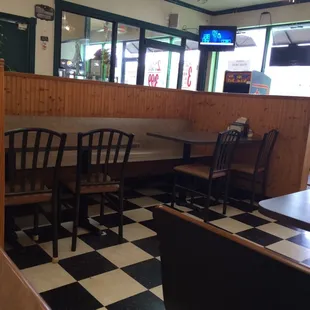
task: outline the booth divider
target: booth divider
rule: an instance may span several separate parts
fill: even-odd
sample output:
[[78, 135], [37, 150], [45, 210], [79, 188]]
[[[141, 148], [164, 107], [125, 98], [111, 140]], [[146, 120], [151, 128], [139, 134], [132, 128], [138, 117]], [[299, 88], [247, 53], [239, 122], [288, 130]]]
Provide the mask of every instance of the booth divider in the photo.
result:
[[[309, 130], [310, 118], [310, 98], [294, 97], [264, 96], [228, 94], [220, 94], [204, 92], [197, 92], [99, 82], [76, 80], [54, 77], [11, 72], [6, 72], [5, 77], [5, 115], [61, 116], [68, 117], [94, 117], [183, 119], [192, 121], [194, 130], [218, 132], [226, 129], [228, 125], [241, 116], [247, 117], [255, 134], [262, 135], [271, 129], [275, 128], [279, 130], [280, 134], [271, 159], [270, 170], [267, 192], [267, 196], [278, 196], [305, 189], [310, 166], [308, 158], [310, 154]], [[159, 132], [164, 128], [158, 128]]]

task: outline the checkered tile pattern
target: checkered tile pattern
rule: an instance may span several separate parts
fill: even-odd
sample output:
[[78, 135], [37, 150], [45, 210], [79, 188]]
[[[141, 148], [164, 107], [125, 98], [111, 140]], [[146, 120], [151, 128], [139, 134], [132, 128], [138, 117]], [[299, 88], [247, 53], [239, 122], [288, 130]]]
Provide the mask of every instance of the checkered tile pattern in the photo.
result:
[[[52, 246], [52, 233], [51, 226], [47, 219], [41, 216], [40, 221], [40, 240], [35, 243], [31, 238], [31, 230], [32, 220], [28, 217], [21, 217], [16, 219], [19, 241], [25, 247], [23, 252], [8, 248], [7, 252], [25, 276], [51, 307], [54, 310], [72, 309], [76, 310], [83, 309], [99, 309], [118, 310], [123, 309], [156, 310], [165, 309], [163, 299], [159, 252], [152, 212], [153, 208], [157, 205], [162, 204], [170, 205], [171, 196], [166, 187], [126, 190], [126, 198], [124, 216], [124, 244], [118, 244], [117, 228], [118, 222], [117, 213], [111, 208], [107, 208], [104, 222], [101, 227], [107, 234], [103, 236], [96, 236], [81, 228], [78, 233], [78, 243], [76, 252], [70, 252], [72, 223], [68, 222], [63, 223], [60, 231], [59, 250], [59, 256], [60, 260], [58, 264], [51, 264]], [[247, 201], [231, 199], [226, 216], [222, 215], [222, 205], [213, 201], [210, 211], [210, 223], [233, 234], [279, 253], [310, 267], [310, 233], [291, 227], [283, 226], [274, 220], [261, 215], [258, 211], [248, 212], [250, 208]], [[180, 206], [175, 206], [179, 211], [202, 221], [202, 213], [200, 209], [203, 202], [201, 198], [196, 198], [194, 202], [194, 209]], [[99, 203], [95, 196], [89, 207], [89, 214], [94, 225], [98, 225]]]

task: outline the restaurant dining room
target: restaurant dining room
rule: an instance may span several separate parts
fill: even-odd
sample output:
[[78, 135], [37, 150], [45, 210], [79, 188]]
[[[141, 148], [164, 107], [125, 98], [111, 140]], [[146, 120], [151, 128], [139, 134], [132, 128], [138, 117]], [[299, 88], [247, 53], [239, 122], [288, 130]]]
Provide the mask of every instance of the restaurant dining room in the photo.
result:
[[[304, 22], [298, 26], [264, 26], [260, 20], [259, 29], [240, 30], [234, 17], [263, 9], [283, 11], [310, 4], [303, 3], [277, 4], [273, 1], [265, 1], [266, 7], [256, 7], [258, 1], [250, 1], [252, 6], [239, 8], [236, 12], [227, 4], [220, 5], [190, 1], [163, 1], [162, 8], [189, 10], [188, 20], [200, 17], [193, 31], [188, 28], [166, 27], [119, 14], [116, 8], [108, 12], [96, 7], [95, 0], [86, 7], [82, 1], [55, 0], [55, 6], [35, 5], [36, 24], [33, 17], [20, 19], [9, 12], [0, 17], [22, 30], [30, 45], [38, 41], [26, 69], [9, 69], [19, 62], [6, 51], [0, 56], [0, 310], [116, 310], [303, 309], [308, 302], [310, 283], [310, 193], [308, 189], [310, 164], [310, 97], [269, 95], [275, 74], [271, 77], [264, 68], [279, 60], [279, 40], [291, 37], [286, 52], [308, 50], [305, 40], [308, 27]], [[238, 59], [248, 51], [261, 55], [261, 63], [245, 68], [249, 63]], [[47, 75], [42, 69], [51, 47], [54, 55]], [[53, 22], [53, 47], [49, 31], [49, 22]], [[202, 21], [206, 16], [213, 17], [207, 23]], [[261, 21], [269, 14], [260, 12]], [[211, 77], [221, 77], [215, 84]], [[282, 36], [286, 28], [289, 35]]]

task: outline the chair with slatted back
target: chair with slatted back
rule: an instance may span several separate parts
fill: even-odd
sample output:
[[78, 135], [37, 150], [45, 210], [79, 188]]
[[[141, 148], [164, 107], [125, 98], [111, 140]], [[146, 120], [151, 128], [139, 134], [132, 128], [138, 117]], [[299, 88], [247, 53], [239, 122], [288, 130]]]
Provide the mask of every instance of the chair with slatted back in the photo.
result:
[[272, 130], [267, 133], [265, 133], [257, 155], [255, 165], [243, 164], [232, 164], [232, 171], [236, 177], [245, 178], [250, 177], [251, 183], [251, 199], [250, 203], [253, 210], [255, 209], [254, 203], [256, 194], [256, 186], [260, 176], [262, 176], [261, 186], [262, 188], [262, 197], [265, 197], [267, 177], [268, 177], [268, 171], [270, 159], [273, 150], [279, 133], [277, 130]]
[[6, 171], [5, 202], [6, 210], [11, 206], [29, 205], [31, 204], [35, 205], [34, 224], [34, 240], [38, 241], [39, 203], [51, 202], [52, 206], [53, 222], [53, 261], [57, 263], [58, 259], [58, 186], [59, 172], [61, 165], [66, 138], [66, 134], [61, 134], [57, 132], [41, 128], [26, 128], [9, 131], [5, 133]]
[[[123, 202], [124, 180], [124, 170], [128, 161], [134, 136], [118, 130], [112, 129], [99, 129], [87, 132], [78, 134], [77, 163], [76, 172], [73, 179], [71, 178], [62, 181], [63, 185], [73, 193], [75, 197], [72, 243], [72, 251], [76, 251], [77, 235], [77, 231], [79, 219], [79, 213], [81, 198], [82, 195], [101, 194], [101, 204], [100, 217], [102, 222], [104, 215], [104, 203], [106, 199], [115, 205], [115, 200], [111, 199], [107, 194], [118, 193], [119, 198], [119, 202], [116, 208], [120, 215], [119, 224], [119, 241], [122, 242], [123, 238]], [[110, 174], [110, 166], [119, 166], [118, 173], [113, 178]]]
[[[212, 164], [208, 166], [202, 163], [191, 164], [178, 166], [174, 168], [175, 174], [173, 190], [172, 206], [173, 208], [176, 198], [176, 190], [177, 188], [200, 195], [205, 198], [204, 209], [204, 219], [206, 223], [208, 220], [208, 215], [212, 186], [212, 181], [215, 179], [225, 178], [226, 180], [223, 207], [223, 213], [226, 214], [227, 203], [230, 175], [230, 168], [235, 148], [240, 138], [240, 133], [234, 130], [230, 130], [220, 133], [219, 133], [213, 155], [212, 160]], [[181, 174], [208, 181], [207, 193], [202, 193], [201, 191], [178, 184], [178, 175]]]

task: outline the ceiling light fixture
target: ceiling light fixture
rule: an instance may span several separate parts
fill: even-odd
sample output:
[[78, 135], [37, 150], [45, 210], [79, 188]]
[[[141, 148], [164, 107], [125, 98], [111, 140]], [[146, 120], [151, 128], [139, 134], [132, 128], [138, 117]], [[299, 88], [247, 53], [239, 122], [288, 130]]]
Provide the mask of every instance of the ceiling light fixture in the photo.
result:
[[209, 1], [207, 0], [198, 0], [196, 1], [200, 4], [205, 4]]
[[75, 29], [76, 28], [71, 25], [69, 23], [67, 19], [67, 17], [65, 13], [64, 13], [62, 17], [62, 30], [68, 31], [69, 32], [73, 32]]

